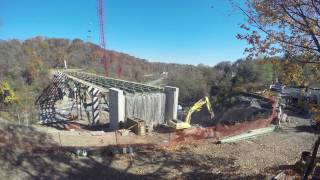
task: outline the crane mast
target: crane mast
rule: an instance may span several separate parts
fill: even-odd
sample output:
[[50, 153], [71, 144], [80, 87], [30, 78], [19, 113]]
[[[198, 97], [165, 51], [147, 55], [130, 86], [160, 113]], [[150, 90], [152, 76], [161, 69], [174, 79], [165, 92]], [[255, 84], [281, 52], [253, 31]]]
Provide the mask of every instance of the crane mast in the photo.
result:
[[[106, 46], [105, 31], [105, 21], [104, 0], [97, 0], [97, 9], [98, 17], [99, 33], [99, 37], [100, 45], [102, 49], [102, 57], [101, 62], [103, 65], [104, 69], [105, 73], [104, 71], [106, 77], [109, 76], [109, 68], [111, 64], [111, 60], [109, 55], [108, 54]], [[119, 78], [122, 76], [123, 72], [121, 65], [118, 65], [117, 72], [117, 74]]]
[[97, 5], [97, 7], [99, 31], [99, 39], [100, 45], [102, 49], [102, 56], [101, 63], [103, 64], [105, 76], [108, 76], [109, 74], [109, 57], [107, 53], [108, 53], [106, 47], [105, 35], [105, 31], [104, 8], [104, 0], [97, 0], [98, 7]]

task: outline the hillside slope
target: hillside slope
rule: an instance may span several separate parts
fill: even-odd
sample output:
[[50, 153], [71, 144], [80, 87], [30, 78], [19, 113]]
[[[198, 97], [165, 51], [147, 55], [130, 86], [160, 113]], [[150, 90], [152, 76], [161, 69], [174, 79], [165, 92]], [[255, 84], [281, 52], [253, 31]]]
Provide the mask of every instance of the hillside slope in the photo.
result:
[[[81, 68], [87, 71], [102, 74], [104, 69], [101, 65], [101, 57], [102, 51], [100, 47], [94, 44], [83, 41], [79, 39], [70, 40], [68, 39], [36, 37], [24, 41], [14, 40], [0, 41], [0, 69], [4, 69], [0, 73], [0, 79], [6, 77], [11, 76], [15, 77], [21, 75], [28, 81], [32, 81], [32, 77], [27, 77], [31, 74], [36, 77], [35, 69], [62, 68], [64, 65], [64, 60], [66, 60], [70, 68]], [[127, 54], [114, 51], [108, 51], [109, 58], [111, 63], [110, 72], [110, 76], [116, 76], [116, 72], [119, 66], [121, 66], [123, 70], [123, 78], [138, 81], [142, 81], [144, 75], [148, 74], [157, 73], [164, 71], [174, 71], [178, 68], [189, 67], [186, 65], [172, 64], [158, 63], [150, 62], [144, 59], [140, 59]]]

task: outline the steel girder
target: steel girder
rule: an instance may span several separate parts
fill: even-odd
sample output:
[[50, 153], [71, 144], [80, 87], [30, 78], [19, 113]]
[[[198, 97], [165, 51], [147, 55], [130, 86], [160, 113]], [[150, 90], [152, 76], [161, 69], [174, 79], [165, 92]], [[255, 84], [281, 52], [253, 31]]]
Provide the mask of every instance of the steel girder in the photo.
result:
[[128, 93], [146, 93], [159, 92], [163, 92], [163, 88], [148, 85], [140, 83], [132, 82], [118, 79], [110, 78], [93, 74], [75, 71], [66, 71], [62, 73], [68, 74], [67, 75], [84, 81], [106, 89], [112, 88], [116, 88]]

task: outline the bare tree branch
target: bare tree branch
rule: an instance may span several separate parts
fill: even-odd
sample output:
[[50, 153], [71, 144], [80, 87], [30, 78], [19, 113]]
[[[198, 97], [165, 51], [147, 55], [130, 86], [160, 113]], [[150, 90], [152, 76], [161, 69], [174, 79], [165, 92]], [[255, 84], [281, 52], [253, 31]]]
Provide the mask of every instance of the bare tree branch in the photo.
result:
[[304, 20], [306, 25], [309, 29], [309, 31], [313, 40], [315, 43], [317, 47], [317, 50], [320, 54], [320, 44], [316, 36], [315, 35], [313, 30], [310, 26], [310, 24], [301, 8], [299, 8], [301, 14], [303, 19]]
[[309, 50], [317, 50], [318, 52], [318, 49], [313, 48], [305, 46], [298, 44], [293, 44], [293, 43], [280, 38], [276, 36], [274, 36], [265, 29], [254, 19], [242, 8], [239, 5], [238, 7], [251, 21], [255, 23], [255, 27], [257, 28], [266, 34], [273, 37], [278, 41], [286, 44], [292, 46], [298, 47]]
[[[239, 35], [238, 38], [247, 40], [247, 41], [252, 47], [246, 50], [250, 56], [257, 56], [259, 53], [273, 55], [276, 53], [282, 53], [287, 51], [291, 52], [294, 56], [299, 56], [303, 54], [311, 55], [315, 57], [320, 57], [320, 0], [247, 0], [247, 9], [242, 8], [239, 4], [234, 4], [247, 18], [247, 24], [242, 26], [245, 29], [250, 32], [244, 35]], [[250, 30], [247, 25], [256, 28], [258, 32]], [[313, 58], [317, 61], [320, 61], [320, 58]], [[260, 33], [264, 33], [261, 37]]]

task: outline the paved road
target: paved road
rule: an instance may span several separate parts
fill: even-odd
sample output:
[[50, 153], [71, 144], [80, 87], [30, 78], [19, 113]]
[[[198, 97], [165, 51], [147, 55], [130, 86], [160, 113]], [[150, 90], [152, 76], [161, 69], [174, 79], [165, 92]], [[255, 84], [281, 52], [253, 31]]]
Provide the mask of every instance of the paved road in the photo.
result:
[[156, 86], [161, 86], [163, 84], [163, 80], [167, 79], [165, 78], [167, 77], [163, 76], [155, 80], [150, 81], [146, 83], [147, 85]]

